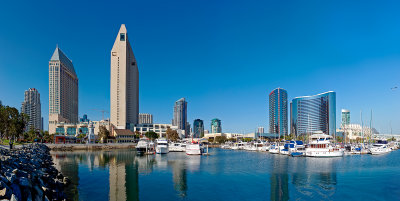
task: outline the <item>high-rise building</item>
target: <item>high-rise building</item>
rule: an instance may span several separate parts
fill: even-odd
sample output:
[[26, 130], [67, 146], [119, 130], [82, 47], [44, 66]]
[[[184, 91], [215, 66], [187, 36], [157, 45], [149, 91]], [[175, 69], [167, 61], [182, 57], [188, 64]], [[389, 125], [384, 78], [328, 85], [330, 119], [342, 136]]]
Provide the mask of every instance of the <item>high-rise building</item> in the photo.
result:
[[345, 126], [350, 124], [350, 111], [346, 109], [342, 109], [341, 112], [342, 118], [341, 127]]
[[153, 124], [153, 115], [151, 114], [143, 113], [139, 113], [139, 124]]
[[336, 135], [336, 93], [332, 91], [327, 92], [311, 96], [306, 96], [294, 98], [292, 101], [291, 116], [291, 126], [296, 136], [304, 134], [311, 134], [317, 131], [321, 131], [326, 134], [331, 135]]
[[216, 118], [214, 119], [212, 119], [211, 122], [211, 133], [222, 133], [221, 120], [220, 120]]
[[78, 123], [78, 78], [74, 69], [72, 62], [57, 46], [49, 62], [49, 129], [57, 123], [61, 122], [70, 123]]
[[193, 137], [198, 138], [204, 137], [204, 125], [203, 120], [197, 119], [195, 119], [193, 125]]
[[25, 95], [24, 102], [22, 102], [21, 111], [23, 113], [28, 115], [29, 116], [29, 120], [25, 129], [27, 131], [32, 130], [30, 129], [37, 130], [42, 130], [42, 123], [41, 108], [40, 95], [36, 88], [30, 88], [29, 89], [25, 91]]
[[173, 116], [172, 125], [178, 127], [178, 129], [186, 131], [185, 132], [185, 137], [189, 137], [190, 133], [190, 127], [188, 122], [187, 121], [187, 103], [185, 100], [185, 98], [181, 98], [175, 102], [174, 108], [174, 112]]
[[84, 114], [82, 118], [80, 118], [80, 122], [90, 122], [90, 119], [88, 119], [87, 114]]
[[139, 73], [135, 57], [132, 50], [126, 28], [124, 24], [122, 24], [119, 31], [111, 51], [111, 63], [110, 104], [110, 121], [113, 126], [119, 129], [129, 129], [138, 123], [139, 115]]
[[257, 132], [258, 133], [262, 133], [260, 134], [264, 133], [264, 127], [258, 127]]
[[269, 131], [270, 133], [274, 133], [282, 135], [287, 135], [288, 133], [288, 118], [287, 97], [287, 91], [281, 88], [277, 88], [272, 91], [269, 95]]

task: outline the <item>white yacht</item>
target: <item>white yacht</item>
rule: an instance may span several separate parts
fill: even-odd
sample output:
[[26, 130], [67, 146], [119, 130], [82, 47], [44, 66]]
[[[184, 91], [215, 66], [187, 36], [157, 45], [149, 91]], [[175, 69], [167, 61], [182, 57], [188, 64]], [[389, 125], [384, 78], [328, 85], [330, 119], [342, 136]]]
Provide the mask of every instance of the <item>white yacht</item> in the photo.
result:
[[272, 144], [269, 149], [269, 152], [273, 154], [279, 154], [280, 149], [279, 148], [279, 144]]
[[240, 150], [244, 149], [245, 144], [242, 142], [237, 142], [239, 143], [235, 143], [231, 148], [233, 150]]
[[170, 143], [169, 146], [169, 152], [185, 152], [186, 144], [184, 143], [179, 143], [175, 142], [177, 143]]
[[388, 146], [388, 142], [385, 140], [378, 140], [375, 144], [374, 143], [370, 149], [370, 153], [373, 155], [377, 155], [387, 153], [391, 151], [392, 149]]
[[333, 140], [333, 137], [329, 135], [323, 134], [315, 134], [310, 136], [311, 141], [309, 145], [306, 149], [306, 156], [311, 157], [341, 157], [344, 155], [344, 151], [340, 149], [335, 147], [331, 141]]
[[186, 154], [189, 155], [201, 155], [203, 152], [203, 147], [198, 143], [193, 143], [191, 144], [187, 144], [186, 147]]
[[135, 149], [136, 149], [137, 155], [144, 155], [144, 152], [145, 154], [148, 148], [149, 143], [147, 139], [140, 139], [140, 140], [137, 145]]
[[157, 139], [156, 144], [156, 153], [159, 154], [167, 154], [169, 152], [168, 145], [168, 141], [165, 139]]

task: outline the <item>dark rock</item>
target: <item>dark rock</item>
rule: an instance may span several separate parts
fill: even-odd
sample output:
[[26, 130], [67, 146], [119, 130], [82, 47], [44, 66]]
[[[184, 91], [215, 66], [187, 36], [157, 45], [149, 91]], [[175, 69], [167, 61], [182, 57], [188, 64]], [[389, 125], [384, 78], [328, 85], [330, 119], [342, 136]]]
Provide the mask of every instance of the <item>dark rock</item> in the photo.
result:
[[14, 182], [11, 186], [11, 187], [13, 194], [11, 195], [15, 196], [15, 199], [19, 201], [23, 199], [22, 198], [20, 187], [16, 184]]
[[32, 186], [31, 182], [28, 178], [22, 177], [20, 178], [19, 179], [19, 185], [23, 187], [30, 188], [32, 188]]

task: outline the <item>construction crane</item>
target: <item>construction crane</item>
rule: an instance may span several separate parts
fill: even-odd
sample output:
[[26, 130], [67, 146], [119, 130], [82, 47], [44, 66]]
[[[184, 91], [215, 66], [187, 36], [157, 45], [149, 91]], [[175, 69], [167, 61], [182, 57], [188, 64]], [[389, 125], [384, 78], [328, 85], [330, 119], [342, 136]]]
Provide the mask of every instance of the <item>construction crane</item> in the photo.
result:
[[104, 113], [108, 113], [110, 112], [102, 109], [92, 109], [90, 110], [100, 111], [102, 114], [102, 120], [104, 120]]

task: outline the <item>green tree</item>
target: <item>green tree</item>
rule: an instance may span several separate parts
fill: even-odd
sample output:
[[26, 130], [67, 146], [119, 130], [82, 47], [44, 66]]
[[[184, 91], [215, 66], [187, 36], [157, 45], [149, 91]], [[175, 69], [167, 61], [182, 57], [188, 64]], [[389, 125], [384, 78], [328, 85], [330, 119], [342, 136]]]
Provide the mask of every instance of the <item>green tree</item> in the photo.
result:
[[178, 132], [175, 130], [173, 130], [169, 128], [167, 128], [166, 135], [167, 135], [167, 139], [174, 142], [178, 141], [180, 138]]
[[226, 136], [216, 136], [215, 138], [215, 142], [219, 143], [220, 144], [225, 143], [227, 140]]
[[29, 119], [28, 115], [19, 112], [16, 108], [7, 106], [0, 106], [0, 129], [1, 137], [2, 139], [6, 138], [10, 139], [10, 144], [13, 144], [13, 141], [17, 139], [24, 134], [23, 133], [26, 124]]
[[134, 134], [135, 139], [139, 139], [141, 134], [139, 131], [135, 131]]
[[105, 143], [109, 137], [110, 135], [110, 133], [105, 126], [100, 126], [99, 129], [99, 136], [102, 140], [104, 144]]
[[158, 138], [158, 134], [153, 131], [149, 131], [145, 133], [145, 136], [151, 140], [157, 139]]

